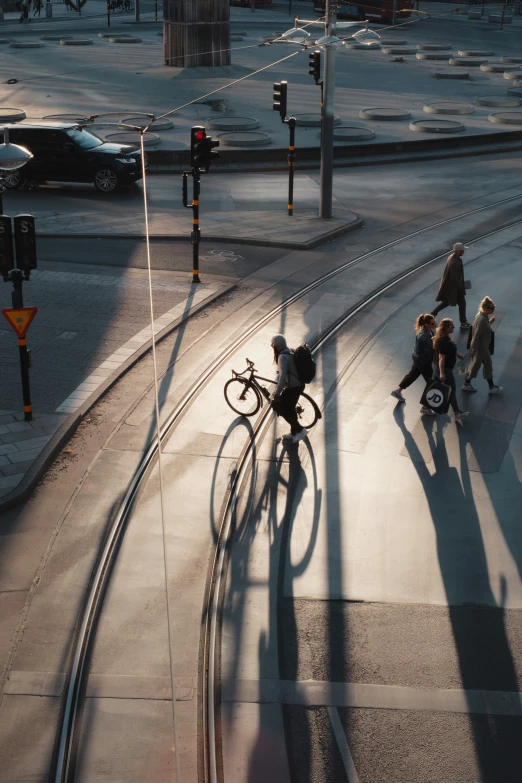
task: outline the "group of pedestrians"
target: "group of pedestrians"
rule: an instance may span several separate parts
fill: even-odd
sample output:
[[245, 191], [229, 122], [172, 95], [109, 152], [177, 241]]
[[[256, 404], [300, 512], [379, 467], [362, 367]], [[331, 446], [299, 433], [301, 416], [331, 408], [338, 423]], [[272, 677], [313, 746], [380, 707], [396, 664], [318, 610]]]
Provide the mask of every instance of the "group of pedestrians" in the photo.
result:
[[[390, 393], [400, 402], [406, 402], [402, 392], [422, 375], [426, 383], [426, 391], [434, 380], [439, 380], [451, 389], [449, 404], [455, 415], [455, 421], [460, 424], [468, 413], [459, 408], [456, 391], [456, 381], [454, 371], [457, 361], [466, 358], [458, 350], [452, 337], [455, 327], [452, 318], [443, 318], [437, 326], [436, 315], [445, 307], [459, 305], [460, 328], [472, 330], [467, 343], [471, 361], [466, 369], [462, 391], [472, 393], [477, 391], [472, 382], [481, 368], [489, 387], [489, 394], [497, 394], [504, 390], [493, 382], [492, 358], [494, 335], [491, 327], [495, 320], [494, 314], [495, 304], [488, 295], [483, 299], [472, 326], [468, 323], [466, 315], [466, 285], [462, 260], [466, 247], [461, 243], [456, 243], [446, 263], [436, 301], [440, 303], [431, 313], [419, 315], [415, 326], [416, 335], [411, 368], [397, 387]], [[435, 416], [435, 412], [426, 404], [421, 406], [421, 414]]]
[[20, 12], [20, 22], [26, 21], [30, 21], [29, 17], [29, 13], [32, 5], [34, 11], [32, 16], [41, 16], [41, 12], [43, 7], [43, 0], [22, 0], [18, 3], [17, 8]]

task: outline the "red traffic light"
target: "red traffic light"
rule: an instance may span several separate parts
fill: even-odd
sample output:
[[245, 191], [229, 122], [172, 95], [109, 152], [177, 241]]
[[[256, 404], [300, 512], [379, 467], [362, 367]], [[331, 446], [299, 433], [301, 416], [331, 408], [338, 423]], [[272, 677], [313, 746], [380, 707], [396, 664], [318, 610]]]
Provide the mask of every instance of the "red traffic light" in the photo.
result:
[[203, 130], [199, 130], [194, 134], [194, 138], [197, 142], [206, 138], [206, 132]]

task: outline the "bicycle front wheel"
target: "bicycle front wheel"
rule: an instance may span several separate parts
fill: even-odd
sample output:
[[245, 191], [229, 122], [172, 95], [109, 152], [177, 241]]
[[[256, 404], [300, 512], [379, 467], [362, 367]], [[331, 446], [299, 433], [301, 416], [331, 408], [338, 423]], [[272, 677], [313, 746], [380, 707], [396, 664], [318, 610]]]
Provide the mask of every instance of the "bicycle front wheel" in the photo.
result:
[[308, 395], [303, 392], [300, 396], [297, 404], [296, 409], [298, 420], [302, 427], [309, 429], [315, 425], [317, 421], [321, 416], [320, 410], [314, 400]]
[[225, 384], [224, 391], [225, 399], [232, 410], [242, 416], [249, 417], [255, 415], [261, 407], [262, 403], [260, 394], [254, 386], [243, 378], [232, 378]]

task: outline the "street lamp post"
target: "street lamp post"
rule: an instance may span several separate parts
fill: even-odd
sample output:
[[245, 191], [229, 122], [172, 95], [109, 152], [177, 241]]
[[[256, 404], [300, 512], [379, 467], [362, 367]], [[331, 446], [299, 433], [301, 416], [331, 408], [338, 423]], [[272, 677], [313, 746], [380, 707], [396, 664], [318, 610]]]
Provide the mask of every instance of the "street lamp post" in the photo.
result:
[[[335, 82], [335, 66], [336, 44], [324, 42], [323, 107], [322, 105], [321, 146], [320, 191], [319, 217], [328, 219], [332, 217], [333, 179], [334, 114]], [[337, 14], [337, 0], [326, 0], [326, 37], [330, 36], [334, 37]]]
[[[284, 41], [306, 47], [310, 34], [304, 29], [297, 27], [298, 22], [305, 23], [309, 25], [324, 24], [325, 35], [315, 41], [315, 45], [324, 50], [324, 70], [322, 86], [321, 125], [321, 157], [319, 217], [330, 220], [332, 216], [333, 186], [334, 119], [335, 77], [335, 54], [338, 47], [342, 46], [346, 39], [341, 39], [335, 35], [337, 23], [337, 0], [326, 0], [325, 22], [314, 20], [295, 19], [295, 28], [285, 32], [281, 37]], [[350, 37], [358, 42], [369, 46], [380, 39], [380, 35], [369, 29], [366, 21], [364, 27]], [[359, 26], [361, 23], [340, 23], [343, 29], [347, 27]]]

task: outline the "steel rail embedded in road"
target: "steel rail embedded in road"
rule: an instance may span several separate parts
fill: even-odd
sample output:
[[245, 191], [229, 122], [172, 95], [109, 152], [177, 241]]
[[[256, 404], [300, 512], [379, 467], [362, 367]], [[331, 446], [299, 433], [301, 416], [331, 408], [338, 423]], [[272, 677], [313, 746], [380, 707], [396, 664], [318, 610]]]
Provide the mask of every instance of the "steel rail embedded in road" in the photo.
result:
[[[135, 473], [104, 541], [92, 574], [72, 649], [51, 776], [54, 783], [72, 783], [75, 777], [76, 750], [79, 739], [79, 711], [85, 691], [88, 658], [96, 628], [96, 624], [112, 569], [136, 496], [158, 454], [158, 444], [155, 440], [148, 448]], [[168, 437], [171, 431], [204, 386], [226, 361], [248, 338], [276, 316], [319, 286], [350, 268], [379, 253], [425, 233], [481, 212], [522, 198], [522, 194], [498, 201], [441, 221], [384, 244], [351, 260], [311, 282], [273, 308], [249, 327], [244, 333], [225, 348], [197, 379], [171, 413], [161, 429], [161, 442]], [[211, 783], [218, 783], [215, 734], [215, 640], [218, 604], [213, 598], [220, 596], [221, 576], [218, 567], [223, 565], [227, 542], [226, 537], [220, 534], [216, 550], [209, 599], [208, 615], [212, 624], [208, 630], [208, 660], [214, 665], [206, 667], [208, 681], [204, 689], [205, 693], [203, 712], [205, 747], [204, 751], [206, 778]], [[314, 350], [318, 350], [338, 330], [370, 302], [387, 290], [442, 257], [438, 255], [415, 266], [380, 288], [335, 322], [315, 344]], [[233, 492], [237, 492], [240, 485], [237, 480], [248, 461], [251, 443], [244, 450], [226, 508], [231, 509], [235, 503]], [[515, 220], [470, 241], [476, 242], [522, 221]], [[270, 413], [267, 409], [255, 430], [256, 438], [263, 421]]]

